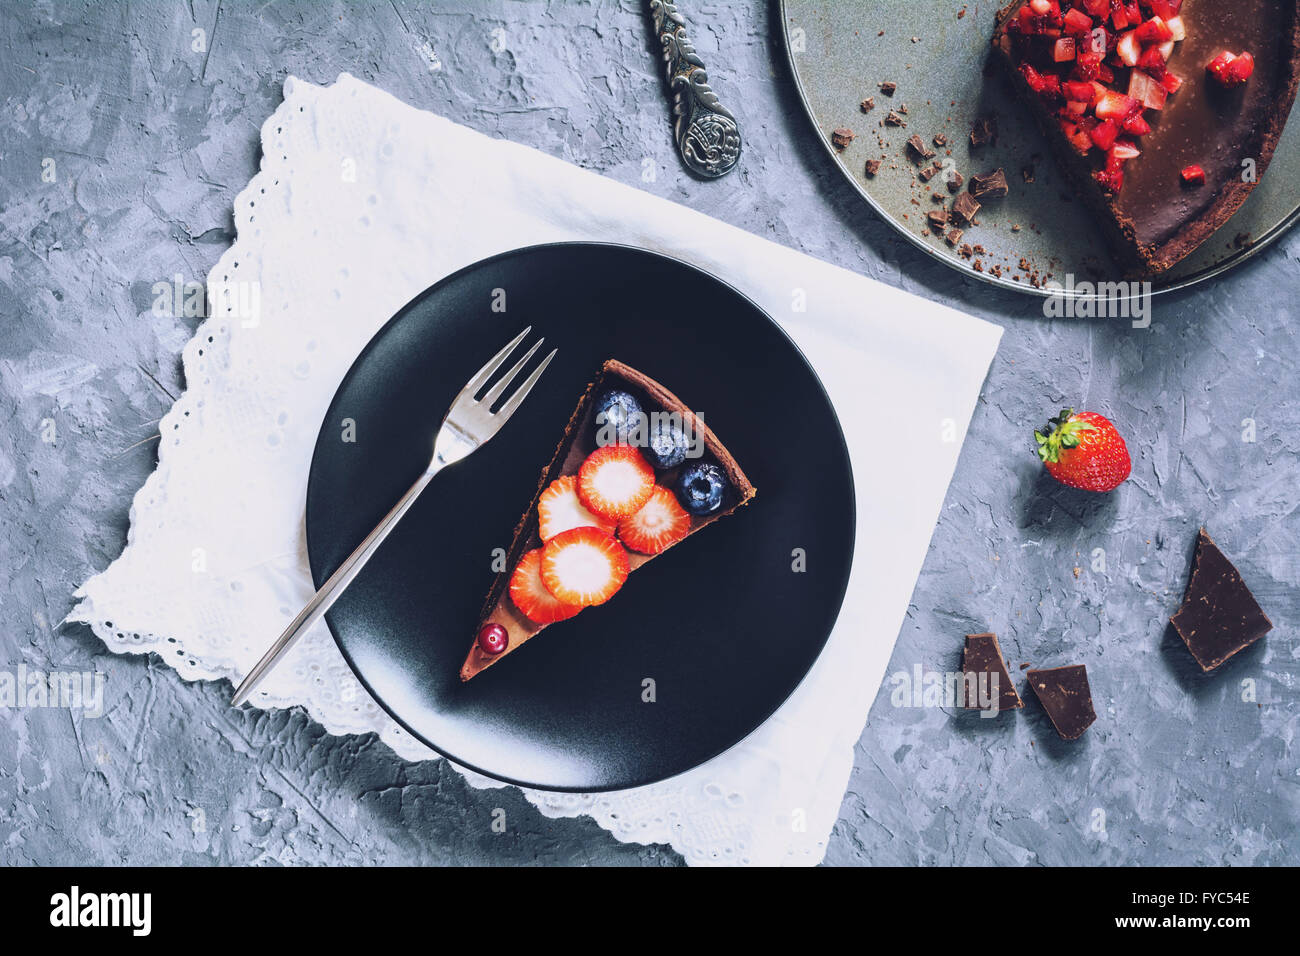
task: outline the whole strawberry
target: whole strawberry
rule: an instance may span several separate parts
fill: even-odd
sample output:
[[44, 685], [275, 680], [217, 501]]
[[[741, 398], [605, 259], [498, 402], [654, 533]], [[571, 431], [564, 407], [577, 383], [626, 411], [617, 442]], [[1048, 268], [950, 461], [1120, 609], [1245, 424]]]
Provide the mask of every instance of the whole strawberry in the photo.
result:
[[1131, 461], [1125, 442], [1112, 423], [1103, 416], [1090, 412], [1075, 414], [1072, 409], [1066, 409], [1049, 422], [1046, 432], [1035, 431], [1038, 453], [1049, 473], [1063, 484], [1088, 491], [1109, 492], [1119, 486], [1131, 473]]

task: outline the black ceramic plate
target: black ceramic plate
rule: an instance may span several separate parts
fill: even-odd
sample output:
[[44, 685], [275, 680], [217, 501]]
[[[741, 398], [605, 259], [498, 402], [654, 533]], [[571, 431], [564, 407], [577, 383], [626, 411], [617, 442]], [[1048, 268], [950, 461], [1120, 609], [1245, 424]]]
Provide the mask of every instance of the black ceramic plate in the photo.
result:
[[[382, 328], [347, 373], [323, 422], [312, 463], [306, 503], [310, 568], [319, 586], [425, 468], [440, 419], [461, 386], [504, 343], [529, 324], [560, 351], [532, 394], [492, 442], [440, 474], [326, 618], [343, 654], [373, 697], [410, 733], [458, 763], [508, 782], [550, 790], [599, 791], [643, 785], [686, 771], [733, 746], [767, 719], [799, 684], [821, 651], [835, 622], [847, 584], [854, 539], [854, 494], [849, 458], [834, 411], [813, 370], [777, 325], [754, 304], [718, 279], [673, 259], [616, 245], [560, 244], [519, 249], [472, 265], [429, 288]], [[457, 677], [493, 576], [492, 551], [506, 546], [583, 390], [607, 358], [617, 358], [659, 380], [705, 418], [759, 489], [755, 500], [636, 572], [614, 599], [552, 628], [467, 684]], [[341, 441], [346, 418], [354, 420], [355, 442]], [[794, 549], [804, 549], [806, 571], [794, 571]], [[647, 680], [653, 681], [654, 702], [644, 700]]]

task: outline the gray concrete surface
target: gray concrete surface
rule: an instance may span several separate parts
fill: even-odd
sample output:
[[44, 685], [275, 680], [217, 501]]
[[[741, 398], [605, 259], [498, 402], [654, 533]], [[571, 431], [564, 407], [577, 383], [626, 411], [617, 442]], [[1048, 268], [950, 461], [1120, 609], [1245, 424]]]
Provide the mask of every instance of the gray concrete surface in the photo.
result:
[[[0, 666], [104, 672], [108, 712], [100, 720], [58, 709], [0, 709], [0, 861], [7, 863], [474, 863], [679, 864], [670, 848], [621, 845], [588, 820], [545, 820], [513, 792], [474, 792], [442, 764], [404, 765], [373, 738], [331, 738], [298, 713], [238, 713], [227, 706], [227, 685], [185, 684], [157, 659], [113, 657], [84, 627], [59, 626], [78, 583], [113, 560], [124, 544], [130, 499], [155, 464], [155, 423], [183, 388], [177, 355], [196, 322], [152, 316], [150, 286], [177, 273], [200, 281], [232, 239], [231, 201], [257, 168], [259, 123], [277, 106], [286, 73], [324, 84], [345, 69], [413, 103], [695, 207], [764, 236], [1000, 323], [1006, 330], [889, 670], [955, 668], [963, 633], [993, 628], [1014, 663], [1088, 664], [1100, 718], [1081, 743], [1061, 745], [1036, 704], [993, 721], [891, 705], [888, 680], [877, 698], [826, 858], [828, 864], [1298, 864], [1300, 680], [1300, 417], [1295, 310], [1300, 297], [1300, 231], [1216, 284], [1158, 301], [1151, 330], [1116, 322], [1046, 321], [1036, 300], [994, 292], [921, 256], [871, 215], [824, 157], [788, 83], [764, 2], [691, 2], [697, 44], [725, 101], [743, 115], [748, 148], [740, 169], [722, 184], [700, 185], [679, 173], [638, 2], [208, 2], [4, 2], [0, 9]], [[1202, 676], [1164, 623], [1181, 596], [1195, 531], [1202, 521], [1235, 559], [1277, 626], [1269, 637], [1213, 676]], [[1066, 402], [1099, 410], [1120, 422], [1135, 457], [1134, 477], [1115, 496], [1092, 499], [1044, 480], [1027, 444], [1031, 429]], [[498, 805], [515, 825], [498, 836], [486, 824]], [[645, 156], [662, 170], [656, 183], [640, 182]]]

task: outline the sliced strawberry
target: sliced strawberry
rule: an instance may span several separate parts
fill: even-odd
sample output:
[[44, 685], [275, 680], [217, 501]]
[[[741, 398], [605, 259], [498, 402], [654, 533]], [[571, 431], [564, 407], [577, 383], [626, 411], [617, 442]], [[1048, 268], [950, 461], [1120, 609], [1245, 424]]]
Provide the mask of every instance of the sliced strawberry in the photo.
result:
[[1056, 63], [1067, 62], [1074, 60], [1076, 55], [1076, 40], [1072, 37], [1063, 37], [1055, 41], [1053, 49], [1053, 58]]
[[680, 505], [672, 492], [661, 486], [657, 486], [648, 501], [636, 514], [622, 520], [618, 526], [618, 536], [631, 550], [644, 554], [658, 554], [687, 536], [690, 530], [690, 516]]
[[1161, 79], [1161, 85], [1169, 94], [1176, 93], [1183, 83], [1183, 79], [1170, 72], [1166, 72]]
[[546, 543], [542, 549], [540, 577], [545, 588], [563, 604], [585, 606], [602, 604], [614, 595], [625, 581], [629, 572], [628, 555], [623, 546], [610, 535], [596, 528], [579, 527], [563, 532]]
[[567, 604], [557, 599], [545, 586], [540, 574], [543, 557], [543, 549], [539, 548], [525, 554], [510, 578], [509, 591], [511, 599], [520, 612], [536, 624], [544, 625], [558, 622], [574, 616], [583, 608], [583, 604]]
[[579, 470], [577, 490], [582, 504], [595, 515], [614, 521], [635, 514], [648, 500], [654, 489], [654, 470], [637, 449], [628, 445], [609, 445], [597, 449], [583, 462]]
[[595, 515], [586, 508], [578, 497], [576, 476], [564, 476], [553, 481], [541, 495], [538, 502], [539, 534], [543, 542], [566, 530], [577, 527], [596, 527], [608, 533], [614, 533], [616, 522]]
[[1189, 186], [1203, 186], [1206, 181], [1206, 174], [1203, 168], [1197, 164], [1193, 164], [1184, 168], [1181, 172], [1181, 176], [1183, 183]]

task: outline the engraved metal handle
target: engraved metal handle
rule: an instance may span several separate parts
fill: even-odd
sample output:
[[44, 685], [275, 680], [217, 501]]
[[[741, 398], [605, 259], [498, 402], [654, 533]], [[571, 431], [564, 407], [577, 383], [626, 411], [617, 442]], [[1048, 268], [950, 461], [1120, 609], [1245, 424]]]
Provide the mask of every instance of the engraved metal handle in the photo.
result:
[[721, 104], [709, 85], [705, 67], [686, 34], [686, 22], [672, 0], [647, 0], [655, 31], [662, 46], [668, 89], [672, 99], [674, 133], [681, 156], [688, 169], [703, 178], [719, 178], [735, 167], [741, 154], [741, 137], [735, 117]]

